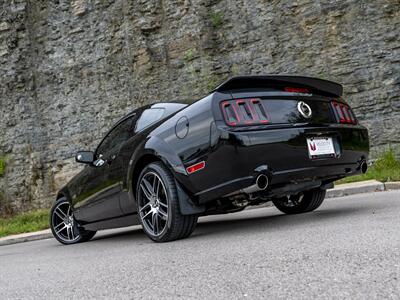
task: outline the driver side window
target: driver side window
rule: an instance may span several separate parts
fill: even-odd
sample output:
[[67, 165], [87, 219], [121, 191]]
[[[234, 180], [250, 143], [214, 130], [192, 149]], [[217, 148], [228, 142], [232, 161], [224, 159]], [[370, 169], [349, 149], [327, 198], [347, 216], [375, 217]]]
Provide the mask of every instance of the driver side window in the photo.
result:
[[132, 123], [135, 118], [135, 115], [129, 117], [121, 122], [109, 132], [107, 136], [103, 140], [96, 150], [96, 159], [100, 158], [100, 154], [101, 156], [106, 158], [112, 154], [112, 153], [117, 152], [124, 142], [129, 139], [132, 135], [133, 130], [132, 129]]

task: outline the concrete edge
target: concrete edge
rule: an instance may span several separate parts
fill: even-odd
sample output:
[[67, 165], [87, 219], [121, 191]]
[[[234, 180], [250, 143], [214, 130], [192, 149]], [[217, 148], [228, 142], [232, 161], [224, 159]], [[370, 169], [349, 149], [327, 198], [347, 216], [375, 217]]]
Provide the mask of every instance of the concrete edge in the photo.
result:
[[36, 232], [26, 233], [8, 236], [1, 238], [0, 239], [0, 246], [2, 246], [20, 243], [32, 241], [39, 240], [47, 239], [53, 237], [51, 232], [50, 229], [40, 231]]
[[350, 183], [346, 184], [341, 184], [336, 186], [332, 189], [327, 190], [326, 198], [333, 198], [345, 196], [350, 195], [380, 191], [384, 191], [385, 189], [385, 185], [381, 182], [374, 180], [369, 180], [367, 181]]
[[383, 191], [394, 190], [400, 190], [400, 182], [389, 182], [383, 183], [379, 181], [375, 180], [369, 180], [367, 181], [357, 182], [345, 184], [341, 184], [336, 186], [332, 189], [327, 190], [326, 198], [332, 198], [345, 196], [366, 193]]
[[400, 182], [388, 182], [384, 183], [385, 187], [385, 190], [400, 190]]
[[[333, 198], [345, 196], [350, 195], [366, 193], [389, 190], [400, 190], [400, 182], [390, 182], [384, 183], [374, 180], [367, 181], [359, 182], [338, 185], [334, 188], [327, 191], [326, 198]], [[41, 231], [8, 236], [6, 237], [0, 238], [0, 246], [10, 245], [13, 244], [46, 239], [53, 237], [50, 229]], [[267, 203], [252, 207], [246, 208], [249, 209], [264, 207], [268, 207], [272, 206], [272, 202], [267, 202]]]

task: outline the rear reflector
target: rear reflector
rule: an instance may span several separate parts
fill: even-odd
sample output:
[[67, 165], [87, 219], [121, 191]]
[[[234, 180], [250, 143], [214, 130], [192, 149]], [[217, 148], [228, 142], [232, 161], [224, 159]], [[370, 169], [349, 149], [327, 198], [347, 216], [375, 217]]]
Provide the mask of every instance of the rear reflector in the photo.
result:
[[190, 174], [191, 174], [200, 170], [204, 168], [205, 166], [205, 161], [201, 161], [203, 162], [200, 162], [186, 168], [187, 173]]
[[269, 120], [266, 109], [264, 107], [260, 99], [240, 99], [236, 100], [223, 101], [221, 104], [221, 109], [223, 113], [225, 121], [228, 125], [233, 126], [254, 125], [261, 124], [265, 124], [269, 122]]
[[357, 121], [351, 109], [348, 105], [334, 101], [331, 102], [331, 103], [338, 122], [346, 124], [357, 124]]

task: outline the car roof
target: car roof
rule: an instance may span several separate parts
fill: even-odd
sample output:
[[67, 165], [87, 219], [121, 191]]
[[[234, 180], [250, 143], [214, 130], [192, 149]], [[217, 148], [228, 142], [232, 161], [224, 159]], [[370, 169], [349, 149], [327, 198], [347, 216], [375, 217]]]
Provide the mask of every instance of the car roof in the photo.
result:
[[154, 103], [141, 106], [135, 109], [129, 113], [125, 115], [116, 122], [115, 122], [113, 127], [117, 126], [120, 123], [126, 119], [137, 113], [147, 109], [161, 109], [161, 108], [166, 110], [166, 114], [170, 114], [174, 112], [184, 108], [188, 106], [189, 104], [181, 102], [156, 102], [158, 103]]
[[156, 103], [148, 105], [149, 106], [152, 108], [182, 108], [188, 106], [188, 104], [187, 103], [177, 102], [160, 102]]

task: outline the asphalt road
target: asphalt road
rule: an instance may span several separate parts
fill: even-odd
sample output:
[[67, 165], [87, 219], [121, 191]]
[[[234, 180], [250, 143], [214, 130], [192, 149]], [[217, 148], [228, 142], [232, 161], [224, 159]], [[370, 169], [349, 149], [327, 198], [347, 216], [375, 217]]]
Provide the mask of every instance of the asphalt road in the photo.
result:
[[189, 239], [163, 244], [156, 244], [147, 239], [138, 227], [115, 231], [105, 231], [88, 243], [69, 246], [62, 246], [52, 239], [0, 247], [0, 298], [71, 299], [105, 298], [110, 299], [153, 299], [166, 298], [227, 299], [294, 298], [298, 299], [323, 298], [349, 299], [400, 298], [400, 190], [345, 197], [327, 200], [317, 211], [303, 215], [285, 216], [272, 207], [248, 210], [241, 213], [203, 218], [193, 235]]

